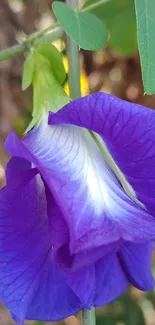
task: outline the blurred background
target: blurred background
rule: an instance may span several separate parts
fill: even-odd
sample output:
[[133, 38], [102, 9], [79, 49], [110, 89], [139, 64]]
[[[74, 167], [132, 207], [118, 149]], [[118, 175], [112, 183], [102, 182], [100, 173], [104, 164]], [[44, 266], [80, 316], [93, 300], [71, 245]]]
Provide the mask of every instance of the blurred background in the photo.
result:
[[[104, 91], [115, 95], [123, 99], [133, 102], [139, 103], [149, 107], [155, 108], [155, 96], [146, 96], [143, 89], [140, 66], [140, 62], [137, 48], [136, 27], [136, 21], [134, 7], [134, 0], [106, 0], [102, 8], [94, 13], [103, 20], [110, 32], [109, 42], [105, 49], [97, 52], [84, 51], [80, 51], [81, 75], [81, 80], [82, 96], [95, 91]], [[20, 55], [15, 58], [0, 63], [0, 188], [5, 184], [5, 176], [4, 169], [9, 157], [4, 148], [4, 140], [7, 135], [12, 129], [21, 134], [30, 120], [32, 107], [32, 89], [30, 88], [24, 92], [21, 91], [21, 79], [24, 59], [24, 55]], [[16, 40], [35, 31], [48, 27], [54, 22], [54, 18], [51, 8], [52, 0], [0, 0], [0, 49], [4, 49], [15, 44]], [[103, 308], [97, 309], [97, 325], [155, 325], [155, 292], [143, 293], [134, 288], [130, 287], [128, 291], [115, 302]], [[0, 304], [0, 325], [11, 325], [12, 322], [8, 312]], [[59, 40], [54, 43], [62, 53], [66, 72], [68, 71], [67, 60], [65, 50], [65, 45], [63, 40]], [[80, 323], [80, 314], [76, 317], [71, 317], [63, 322], [56, 324], [77, 325]], [[67, 81], [64, 86], [66, 92], [68, 92]], [[87, 0], [87, 4], [91, 4], [95, 0]], [[80, 1], [80, 5], [82, 5], [84, 1]], [[39, 325], [42, 323], [34, 323]]]

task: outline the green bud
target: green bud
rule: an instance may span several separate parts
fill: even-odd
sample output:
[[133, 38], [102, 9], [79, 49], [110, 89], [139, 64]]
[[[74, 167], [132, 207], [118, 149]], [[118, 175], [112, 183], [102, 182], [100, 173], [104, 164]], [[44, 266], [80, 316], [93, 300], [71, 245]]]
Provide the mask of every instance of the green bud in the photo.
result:
[[62, 57], [60, 53], [54, 45], [47, 43], [42, 43], [44, 44], [40, 44], [37, 49], [37, 53], [41, 54], [42, 55], [48, 59], [52, 70], [55, 77], [57, 81], [61, 84], [63, 84], [66, 78], [66, 74], [62, 59]]
[[[63, 88], [60, 83], [60, 73], [58, 73], [56, 79], [56, 72], [53, 72], [53, 69], [51, 63], [48, 58], [36, 51], [34, 54], [34, 65], [32, 82], [33, 88], [33, 107], [32, 120], [28, 127], [26, 131], [27, 132], [32, 128], [39, 123], [44, 113], [49, 111], [56, 112], [70, 101]], [[61, 83], [64, 78], [64, 75], [61, 79]], [[54, 67], [54, 60], [53, 65]]]

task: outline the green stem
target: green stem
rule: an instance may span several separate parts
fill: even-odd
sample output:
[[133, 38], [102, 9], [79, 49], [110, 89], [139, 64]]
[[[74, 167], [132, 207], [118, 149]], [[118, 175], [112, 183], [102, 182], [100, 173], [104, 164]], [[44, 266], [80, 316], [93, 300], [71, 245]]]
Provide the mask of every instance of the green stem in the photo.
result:
[[32, 44], [32, 43], [35, 45], [48, 41], [54, 41], [58, 39], [63, 36], [63, 31], [61, 27], [58, 27], [49, 33], [46, 32], [55, 28], [52, 26], [45, 29], [40, 32], [37, 32], [29, 36], [23, 43], [23, 44], [13, 46], [13, 47], [0, 51], [0, 61], [3, 61], [9, 59], [18, 55], [22, 54], [27, 51]]
[[[79, 53], [79, 49], [76, 43], [70, 39], [70, 37], [66, 35], [67, 41], [67, 51], [69, 70], [69, 85], [70, 97], [73, 99], [79, 98], [81, 96], [80, 81], [80, 70]], [[86, 310], [85, 308], [82, 312], [82, 325], [95, 325], [95, 310], [93, 307], [91, 310]], [[71, 7], [73, 9], [77, 8], [78, 2], [78, 0], [66, 0], [67, 5]]]
[[96, 308], [92, 308], [91, 310], [84, 309], [82, 312], [82, 325], [96, 325], [95, 309]]
[[24, 45], [16, 45], [10, 48], [6, 49], [0, 51], [0, 61], [3, 61], [11, 58], [21, 54], [25, 52], [26, 50], [26, 44]]
[[43, 30], [32, 33], [27, 39], [30, 43], [35, 41], [36, 39], [41, 37], [47, 33], [50, 32], [59, 26], [59, 23], [57, 23], [44, 29]]
[[[66, 35], [67, 43], [67, 53], [68, 59], [69, 77], [69, 87], [70, 97], [73, 99], [79, 98], [81, 96], [80, 81], [80, 71], [79, 52], [79, 48], [77, 44], [73, 41], [72, 41], [70, 37]], [[66, 0], [67, 5], [74, 9], [77, 7], [78, 1], [79, 0]]]
[[36, 39], [34, 43], [34, 45], [37, 45], [44, 42], [53, 42], [58, 39], [62, 37], [63, 35], [63, 29], [60, 27], [58, 27], [55, 29], [50, 33], [48, 33], [44, 35], [43, 36]]

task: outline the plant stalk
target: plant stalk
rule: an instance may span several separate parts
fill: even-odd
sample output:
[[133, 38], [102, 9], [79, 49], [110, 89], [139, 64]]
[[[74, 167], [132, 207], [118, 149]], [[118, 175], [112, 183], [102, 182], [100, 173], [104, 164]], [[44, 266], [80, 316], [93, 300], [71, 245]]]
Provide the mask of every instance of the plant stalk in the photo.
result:
[[96, 319], [95, 312], [95, 308], [93, 308], [90, 310], [84, 309], [82, 312], [82, 325], [96, 325]]
[[[79, 50], [78, 46], [75, 42], [70, 39], [70, 37], [66, 35], [67, 41], [67, 52], [69, 71], [69, 85], [70, 97], [73, 99], [79, 98], [81, 96], [80, 79], [80, 67], [79, 54]], [[95, 325], [95, 310], [93, 307], [91, 310], [86, 310], [85, 308], [82, 312], [82, 325]], [[73, 9], [76, 9], [78, 4], [78, 0], [66, 0], [67, 5]]]
[[[77, 44], [73, 41], [72, 41], [70, 37], [66, 35], [66, 45], [67, 51], [68, 63], [69, 75], [68, 73], [69, 81], [69, 87], [70, 97], [73, 99], [79, 98], [81, 96], [80, 81], [80, 69], [79, 52], [79, 48]], [[78, 0], [66, 0], [66, 4], [73, 9], [76, 9], [78, 2]]]
[[31, 46], [32, 45], [36, 45], [45, 42], [52, 42], [62, 37], [63, 33], [63, 31], [61, 27], [56, 27], [55, 30], [53, 26], [52, 26], [48, 28], [48, 32], [49, 30], [53, 30], [51, 32], [47, 33], [47, 29], [43, 30], [43, 31], [32, 34], [28, 37], [27, 38], [22, 44], [13, 46], [13, 47], [0, 51], [0, 61], [3, 61], [11, 58], [24, 53], [24, 52], [28, 51]]

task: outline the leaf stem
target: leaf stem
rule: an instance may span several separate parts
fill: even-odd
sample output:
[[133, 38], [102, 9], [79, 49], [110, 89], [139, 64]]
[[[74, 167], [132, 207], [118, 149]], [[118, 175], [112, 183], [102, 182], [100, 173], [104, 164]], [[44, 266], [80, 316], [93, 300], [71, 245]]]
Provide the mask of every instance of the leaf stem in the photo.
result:
[[82, 312], [82, 325], [96, 325], [96, 319], [95, 312], [95, 308], [93, 308], [90, 310], [84, 309]]
[[44, 42], [52, 42], [62, 37], [63, 35], [63, 29], [60, 27], [58, 27], [55, 29], [50, 33], [48, 33], [42, 36], [43, 37], [36, 38], [35, 43], [34, 41], [34, 45], [37, 45]]
[[[48, 41], [48, 42], [51, 41], [51, 42], [62, 37], [63, 33], [63, 31], [61, 27], [55, 27], [59, 25], [57, 24], [53, 25], [55, 26], [51, 26], [39, 32], [37, 32], [32, 34], [28, 37], [26, 39], [22, 44], [18, 45], [16, 45], [7, 49], [0, 51], [0, 61], [3, 61], [11, 58], [21, 54], [25, 52], [30, 48], [32, 44], [35, 45]], [[50, 33], [49, 31], [51, 30], [51, 32]], [[49, 33], [46, 32], [48, 31], [49, 32]]]
[[[66, 35], [67, 43], [67, 51], [69, 70], [69, 89], [71, 98], [74, 99], [79, 98], [81, 95], [80, 82], [80, 70], [79, 53], [79, 49], [77, 44], [73, 41], [72, 41], [70, 37]], [[93, 307], [91, 310], [86, 310], [85, 308], [82, 312], [82, 325], [94, 325], [96, 324], [95, 319], [95, 310]], [[67, 5], [71, 7], [73, 9], [77, 8], [78, 2], [78, 0], [66, 0]]]
[[11, 58], [21, 54], [25, 52], [26, 50], [26, 43], [25, 45], [23, 44], [21, 45], [16, 45], [10, 48], [5, 49], [0, 51], [0, 61], [3, 61]]
[[60, 23], [57, 23], [44, 29], [40, 31], [35, 32], [30, 35], [27, 40], [31, 43], [32, 42], [36, 40], [36, 39], [41, 37], [47, 33], [52, 31], [53, 30], [60, 25], [58, 24]]
[[[77, 44], [73, 41], [71, 39], [68, 35], [66, 35], [66, 39], [68, 63], [69, 75], [68, 73], [69, 81], [69, 87], [70, 97], [73, 99], [79, 98], [81, 96], [80, 81], [80, 71], [79, 52], [79, 48]], [[79, 0], [66, 0], [66, 4], [73, 9], [74, 9], [77, 7], [78, 1]]]

